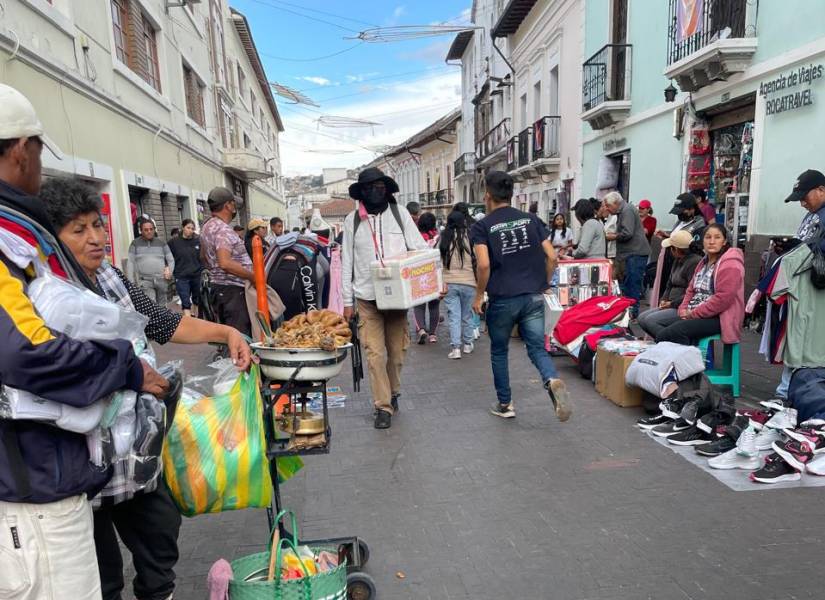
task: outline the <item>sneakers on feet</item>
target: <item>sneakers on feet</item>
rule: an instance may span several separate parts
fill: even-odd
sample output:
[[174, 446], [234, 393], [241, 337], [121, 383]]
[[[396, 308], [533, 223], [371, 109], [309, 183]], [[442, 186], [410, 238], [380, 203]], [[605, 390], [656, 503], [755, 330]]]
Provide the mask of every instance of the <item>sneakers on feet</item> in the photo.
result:
[[801, 479], [801, 473], [786, 462], [776, 453], [772, 453], [766, 457], [764, 466], [760, 469], [750, 474], [750, 479], [755, 482], [765, 483], [769, 484], [790, 481], [797, 481]]
[[658, 437], [669, 437], [687, 429], [691, 427], [688, 423], [681, 419], [677, 419], [677, 420], [657, 426], [650, 430], [650, 433]]
[[812, 461], [814, 457], [814, 451], [809, 442], [802, 442], [792, 439], [785, 442], [774, 442], [772, 449], [794, 468], [800, 471], [804, 470], [806, 465]]
[[472, 343], [466, 343], [465, 345], [464, 343], [462, 350], [464, 354], [471, 354], [474, 350], [474, 344]]
[[723, 436], [713, 441], [700, 445], [695, 446], [694, 449], [697, 454], [708, 457], [715, 457], [736, 448], [736, 441], [727, 436]]
[[503, 418], [512, 418], [516, 417], [512, 402], [506, 405], [496, 402], [491, 408], [491, 413], [496, 416]]
[[709, 459], [708, 464], [711, 468], [723, 470], [735, 469], [750, 470], [758, 469], [760, 465], [760, 459], [756, 456], [750, 456], [742, 455], [736, 447], [718, 456]]
[[479, 328], [474, 328], [473, 335], [474, 339], [477, 340], [480, 338], [480, 332]]
[[792, 408], [786, 408], [773, 415], [770, 419], [765, 422], [764, 426], [779, 430], [791, 428], [792, 429], [797, 426], [797, 410]]
[[636, 422], [636, 426], [643, 430], [649, 430], [655, 427], [672, 421], [673, 420], [661, 414], [656, 415], [643, 417]]
[[449, 359], [461, 359], [461, 349], [459, 348], [452, 348], [448, 356]]
[[438, 342], [437, 337], [436, 335], [429, 335], [428, 340], [428, 341], [430, 344], [434, 344]]
[[691, 426], [686, 429], [671, 436], [667, 436], [668, 443], [680, 446], [696, 446], [704, 444], [711, 440], [711, 436], [694, 426]]
[[684, 400], [681, 400], [674, 396], [674, 397], [664, 399], [660, 402], [659, 407], [660, 410], [663, 415], [672, 419], [680, 419], [682, 410], [686, 403]]
[[418, 337], [417, 344], [422, 345], [426, 344], [428, 336], [427, 332], [425, 330], [421, 329], [422, 330], [419, 330], [417, 335]]
[[388, 412], [384, 410], [378, 409], [375, 414], [374, 427], [376, 429], [387, 429], [391, 427], [391, 421], [392, 415]]
[[560, 379], [552, 379], [544, 385], [554, 406], [556, 415], [560, 422], [564, 422], [568, 420], [572, 414], [572, 408], [570, 402], [569, 395], [565, 383]]

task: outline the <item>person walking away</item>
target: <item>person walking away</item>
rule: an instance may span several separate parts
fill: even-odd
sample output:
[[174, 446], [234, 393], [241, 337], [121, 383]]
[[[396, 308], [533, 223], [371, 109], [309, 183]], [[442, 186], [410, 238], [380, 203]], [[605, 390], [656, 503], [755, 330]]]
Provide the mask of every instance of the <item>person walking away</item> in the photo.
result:
[[560, 259], [566, 257], [572, 251], [573, 243], [573, 234], [572, 229], [568, 227], [566, 219], [564, 215], [560, 213], [555, 215], [553, 219], [551, 233], [549, 238], [556, 252], [556, 256]]
[[653, 215], [652, 204], [648, 199], [644, 199], [639, 202], [638, 208], [639, 216], [640, 216], [647, 240], [650, 242], [656, 230], [657, 220]]
[[[440, 318], [440, 299], [436, 298], [425, 304], [415, 306], [413, 312], [418, 341], [418, 344], [422, 345], [428, 342], [432, 344], [437, 343], [436, 331]], [[435, 216], [429, 212], [425, 212], [420, 215], [417, 223], [418, 229], [430, 249], [438, 244], [439, 234]], [[426, 320], [429, 313], [429, 321]]]
[[741, 250], [730, 245], [727, 231], [723, 225], [714, 223], [705, 228], [703, 239], [705, 255], [698, 265], [678, 310], [678, 320], [660, 331], [655, 338], [657, 342], [666, 341], [687, 345], [694, 345], [703, 338], [720, 334], [724, 344], [732, 344], [740, 341], [744, 316], [744, 257]]
[[673, 264], [668, 283], [658, 303], [658, 307], [654, 307], [640, 314], [637, 322], [644, 332], [655, 339], [663, 329], [679, 320], [678, 311], [697, 266], [703, 256], [693, 251], [692, 247], [693, 237], [689, 232], [683, 230], [676, 232], [662, 242], [662, 247], [673, 255]]
[[270, 248], [275, 244], [275, 239], [280, 236], [284, 234], [284, 224], [281, 218], [276, 216], [271, 218], [269, 222], [269, 232], [265, 239]]
[[460, 359], [462, 355], [474, 352], [475, 326], [472, 307], [475, 294], [476, 281], [475, 272], [475, 258], [469, 238], [468, 216], [455, 208], [448, 217], [447, 224], [441, 235], [439, 246], [443, 268], [444, 287], [443, 294], [447, 312], [451, 348], [448, 359]]
[[342, 281], [345, 318], [351, 319], [357, 310], [359, 317], [359, 335], [365, 347], [370, 384], [375, 408], [374, 428], [383, 429], [391, 427], [392, 416], [397, 412], [400, 393], [400, 376], [409, 339], [406, 310], [379, 310], [376, 304], [370, 266], [373, 261], [399, 255], [411, 250], [428, 248], [409, 212], [397, 204], [393, 195], [399, 191], [397, 183], [377, 168], [367, 168], [359, 174], [358, 181], [350, 186], [348, 195], [359, 203], [358, 209], [345, 217], [342, 250]]
[[200, 301], [200, 278], [203, 267], [200, 260], [200, 238], [196, 235], [194, 221], [190, 219], [184, 219], [182, 223], [182, 231], [180, 236], [171, 240], [168, 244], [170, 250], [174, 258], [175, 267], [173, 273], [175, 280], [176, 291], [181, 301], [181, 306], [184, 314], [188, 316], [197, 316], [197, 312]]
[[[37, 270], [69, 278], [91, 290], [93, 286], [57, 236], [38, 197], [42, 179], [41, 154], [44, 145], [60, 160], [63, 155], [46, 135], [30, 101], [13, 87], [0, 84], [0, 229], [5, 242], [0, 249], [0, 328], [5, 342], [0, 347], [0, 380], [3, 384], [67, 406], [82, 408], [121, 389], [146, 392], [161, 398], [168, 392], [169, 383], [147, 363], [137, 358], [128, 340], [79, 341], [48, 328], [35, 310], [27, 292]], [[94, 546], [92, 514], [88, 498], [95, 496], [112, 476], [109, 471], [96, 468], [90, 461], [86, 437], [37, 420], [0, 419], [0, 559], [0, 595], [17, 600], [68, 598], [75, 600], [98, 600], [102, 596]]]
[[543, 385], [550, 397], [559, 420], [566, 421], [572, 413], [567, 390], [544, 346], [544, 303], [543, 293], [548, 287], [557, 263], [553, 247], [548, 239], [549, 233], [534, 215], [520, 211], [510, 206], [513, 193], [513, 179], [509, 174], [499, 171], [491, 171], [485, 178], [486, 188], [484, 199], [487, 216], [472, 226], [470, 236], [476, 258], [477, 270], [477, 284], [473, 310], [480, 314], [485, 292], [489, 297], [486, 319], [491, 343], [491, 362], [497, 398], [491, 409], [492, 414], [504, 418], [515, 418], [509, 378], [508, 356], [511, 333], [516, 324], [527, 348], [528, 356], [541, 375]]
[[140, 236], [131, 242], [128, 253], [127, 274], [130, 280], [138, 285], [147, 295], [153, 301], [163, 304], [167, 302], [169, 285], [175, 266], [174, 258], [168, 245], [156, 236], [155, 226], [151, 221], [145, 220], [140, 223]]
[[223, 187], [217, 187], [211, 190], [207, 200], [212, 216], [202, 227], [201, 236], [202, 261], [209, 274], [215, 310], [219, 322], [231, 326], [247, 336], [251, 336], [251, 324], [246, 302], [244, 281], [254, 282], [251, 259], [245, 248], [244, 243], [229, 224], [236, 216], [243, 203], [242, 199], [233, 195], [231, 191]]
[[598, 258], [604, 259], [606, 255], [606, 239], [604, 227], [597, 217], [592, 202], [588, 199], [579, 199], [574, 208], [574, 213], [581, 226], [578, 243], [572, 253], [573, 259]]
[[624, 200], [619, 192], [615, 191], [607, 194], [604, 200], [605, 206], [610, 213], [617, 216], [617, 224], [616, 233], [606, 234], [607, 240], [615, 240], [617, 244], [617, 261], [622, 264], [623, 277], [620, 284], [623, 296], [633, 298], [636, 302], [631, 309], [631, 315], [635, 318], [639, 313], [639, 305], [642, 293], [644, 275], [650, 248], [638, 213], [635, 208]]
[[252, 239], [256, 236], [260, 238], [262, 242], [263, 250], [265, 256], [269, 248], [269, 243], [265, 240], [267, 231], [266, 221], [262, 219], [251, 219], [247, 225], [247, 231], [244, 240], [244, 246], [249, 256], [252, 257]]

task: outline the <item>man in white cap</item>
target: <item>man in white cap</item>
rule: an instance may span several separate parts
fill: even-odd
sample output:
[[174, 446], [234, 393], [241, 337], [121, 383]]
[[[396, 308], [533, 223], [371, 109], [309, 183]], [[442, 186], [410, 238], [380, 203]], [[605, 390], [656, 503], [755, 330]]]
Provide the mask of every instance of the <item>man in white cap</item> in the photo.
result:
[[[121, 389], [145, 391], [161, 397], [167, 392], [169, 383], [147, 364], [136, 357], [129, 341], [80, 342], [48, 328], [35, 310], [26, 292], [35, 272], [51, 271], [93, 288], [70, 252], [62, 246], [38, 198], [41, 179], [41, 150], [45, 146], [61, 159], [60, 150], [46, 135], [30, 101], [15, 89], [0, 83], [0, 227], [3, 242], [0, 246], [0, 380], [5, 386], [22, 390], [61, 404], [82, 408]], [[17, 600], [52, 598], [98, 600], [102, 594], [93, 537], [92, 511], [88, 499], [100, 492], [112, 474], [91, 465], [85, 437], [36, 420], [0, 419], [0, 519], [6, 525], [0, 539], [0, 595], [4, 590]]]

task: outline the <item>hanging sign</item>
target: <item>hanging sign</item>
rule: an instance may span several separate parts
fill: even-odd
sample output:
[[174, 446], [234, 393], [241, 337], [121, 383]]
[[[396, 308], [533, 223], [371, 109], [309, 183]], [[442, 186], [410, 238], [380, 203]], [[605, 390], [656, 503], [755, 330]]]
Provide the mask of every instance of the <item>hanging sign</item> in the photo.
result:
[[822, 78], [825, 73], [825, 68], [822, 64], [810, 65], [796, 68], [767, 81], [761, 82], [759, 88], [759, 94], [766, 99], [766, 115], [774, 115], [808, 106], [813, 104], [813, 95], [811, 87], [814, 82]]

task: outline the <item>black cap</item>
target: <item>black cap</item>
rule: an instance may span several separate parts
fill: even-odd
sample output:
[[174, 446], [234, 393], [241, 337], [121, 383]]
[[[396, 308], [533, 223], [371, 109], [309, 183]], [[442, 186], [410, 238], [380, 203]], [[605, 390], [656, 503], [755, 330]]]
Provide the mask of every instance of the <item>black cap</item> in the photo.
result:
[[399, 192], [399, 186], [392, 178], [386, 175], [378, 168], [373, 167], [364, 170], [359, 174], [357, 183], [349, 185], [349, 193], [350, 197], [356, 200], [363, 200], [361, 191], [363, 185], [380, 181], [384, 182], [388, 193], [391, 195]]
[[495, 199], [508, 201], [512, 198], [514, 185], [514, 180], [508, 173], [501, 171], [491, 171], [486, 176], [485, 181], [486, 189]]
[[807, 170], [799, 175], [793, 187], [792, 193], [785, 199], [785, 203], [802, 201], [807, 193], [816, 188], [821, 186], [825, 186], [825, 175], [819, 171], [815, 170]]
[[220, 210], [226, 203], [234, 200], [235, 198], [233, 193], [225, 187], [215, 187], [210, 192], [208, 196], [207, 201], [210, 211], [215, 212]]
[[678, 215], [685, 210], [696, 209], [698, 205], [695, 197], [692, 193], [686, 192], [677, 196], [677, 200], [670, 212], [670, 214]]

